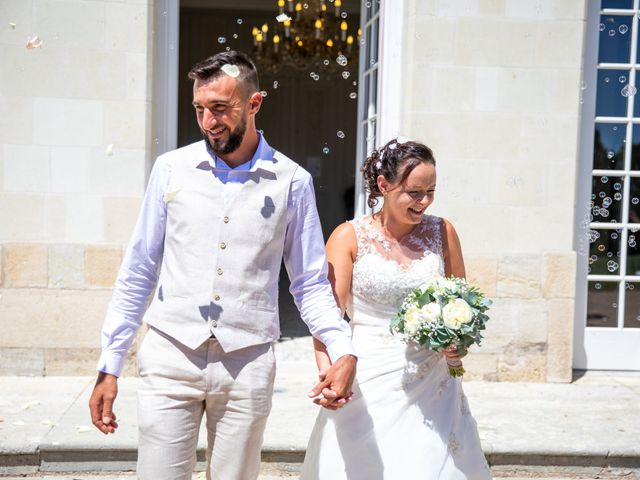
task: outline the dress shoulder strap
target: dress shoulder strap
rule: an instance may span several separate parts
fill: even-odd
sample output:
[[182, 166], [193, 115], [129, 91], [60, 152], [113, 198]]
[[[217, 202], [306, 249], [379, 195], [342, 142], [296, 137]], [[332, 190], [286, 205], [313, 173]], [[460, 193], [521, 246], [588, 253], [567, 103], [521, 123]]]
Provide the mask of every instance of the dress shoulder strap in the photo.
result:
[[356, 261], [365, 254], [370, 251], [373, 239], [369, 216], [365, 217], [361, 217], [355, 218], [349, 221], [354, 229], [356, 235], [358, 252], [357, 250]]

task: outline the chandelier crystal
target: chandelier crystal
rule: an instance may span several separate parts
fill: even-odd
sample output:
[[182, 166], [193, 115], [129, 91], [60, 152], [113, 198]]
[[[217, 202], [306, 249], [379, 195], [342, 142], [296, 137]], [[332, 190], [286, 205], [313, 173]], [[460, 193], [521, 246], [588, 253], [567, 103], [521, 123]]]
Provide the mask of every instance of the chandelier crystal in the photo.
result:
[[359, 40], [361, 32], [356, 23], [349, 24], [347, 12], [342, 9], [342, 0], [308, 0], [304, 3], [291, 0], [277, 0], [278, 14], [276, 18], [277, 22], [265, 22], [261, 27], [255, 26], [252, 31], [254, 48], [253, 57], [262, 69], [266, 69], [276, 73], [282, 68], [293, 68], [297, 70], [306, 70], [311, 68], [323, 71], [353, 70], [357, 65]]

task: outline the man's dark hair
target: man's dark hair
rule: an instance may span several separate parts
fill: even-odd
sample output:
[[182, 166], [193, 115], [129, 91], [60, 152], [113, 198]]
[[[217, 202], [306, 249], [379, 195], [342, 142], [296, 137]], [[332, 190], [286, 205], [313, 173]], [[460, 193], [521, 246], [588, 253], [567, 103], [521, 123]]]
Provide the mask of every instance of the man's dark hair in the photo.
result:
[[204, 60], [197, 63], [188, 73], [188, 78], [192, 80], [202, 80], [206, 81], [215, 79], [224, 73], [222, 69], [223, 65], [234, 65], [238, 68], [240, 73], [237, 78], [240, 84], [244, 85], [245, 94], [248, 96], [259, 90], [259, 83], [257, 70], [252, 60], [245, 54], [241, 52], [232, 50], [218, 53]]

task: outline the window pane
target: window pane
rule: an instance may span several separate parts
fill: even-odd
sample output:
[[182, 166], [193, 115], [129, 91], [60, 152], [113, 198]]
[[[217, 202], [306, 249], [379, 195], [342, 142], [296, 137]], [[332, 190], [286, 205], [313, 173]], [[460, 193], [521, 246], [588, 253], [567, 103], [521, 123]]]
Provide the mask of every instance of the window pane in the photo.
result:
[[624, 328], [640, 328], [640, 283], [629, 283], [625, 283], [625, 305]]
[[[371, 77], [372, 82], [371, 83], [370, 91], [369, 108], [369, 116], [377, 115], [377, 78], [378, 78], [377, 74], [373, 74]], [[375, 72], [377, 73], [377, 68]]]
[[371, 34], [371, 40], [370, 38], [371, 43], [369, 63], [368, 65], [365, 65], [365, 68], [369, 68], [373, 66], [377, 63], [378, 59], [378, 36], [379, 18], [378, 16], [374, 22], [373, 22], [371, 31], [370, 36]]
[[640, 125], [633, 125], [632, 138], [632, 143], [631, 166], [631, 170], [640, 170]]
[[590, 231], [590, 256], [588, 261], [589, 265], [588, 268], [589, 274], [596, 275], [616, 275], [620, 274], [620, 267], [619, 263], [620, 257], [620, 232], [616, 230], [594, 229]]
[[618, 295], [618, 282], [599, 282], [589, 281], [588, 286], [587, 327], [617, 327]]
[[631, 34], [631, 16], [622, 16], [604, 15], [600, 17], [600, 26], [598, 58], [598, 63], [630, 63]]
[[596, 123], [595, 127], [594, 144], [594, 152], [593, 169], [615, 169], [620, 170], [624, 168], [624, 152], [626, 129], [626, 124], [608, 124]]
[[[627, 110], [627, 98], [622, 93], [628, 81], [628, 73], [624, 70], [598, 70], [598, 79], [596, 99], [596, 116], [610, 116], [625, 117]], [[625, 77], [625, 83], [620, 82], [621, 77]]]
[[373, 11], [374, 14], [378, 12], [380, 5], [380, 1], [382, 0], [371, 0]]
[[621, 222], [622, 196], [624, 177], [617, 176], [613, 177], [603, 176], [594, 176], [592, 182], [591, 211], [593, 218], [592, 222]]
[[601, 4], [601, 8], [606, 9], [604, 8], [621, 9], [629, 9], [633, 8], [633, 0], [602, 0]]
[[[630, 184], [628, 204], [629, 209], [628, 222], [631, 223], [640, 223], [640, 178], [632, 177], [630, 179]], [[638, 237], [638, 241], [640, 242], [640, 237]]]
[[640, 233], [631, 230], [628, 232], [627, 245], [627, 262], [625, 275], [629, 275], [640, 276]]

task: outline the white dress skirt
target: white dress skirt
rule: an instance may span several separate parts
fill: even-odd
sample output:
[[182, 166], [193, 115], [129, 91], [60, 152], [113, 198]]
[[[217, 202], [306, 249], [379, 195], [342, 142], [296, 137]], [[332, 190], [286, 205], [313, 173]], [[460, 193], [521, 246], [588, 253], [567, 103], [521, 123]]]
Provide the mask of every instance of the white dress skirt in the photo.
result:
[[[459, 379], [450, 377], [444, 357], [414, 343], [405, 343], [388, 329], [390, 320], [396, 314], [406, 294], [432, 277], [444, 275], [441, 233], [442, 220], [437, 217], [425, 216], [422, 223], [398, 245], [390, 246], [368, 217], [352, 221], [358, 240], [358, 254], [354, 264], [352, 288], [353, 296], [349, 311], [353, 330], [353, 341], [358, 355], [357, 374], [352, 402], [337, 411], [321, 409], [310, 438], [301, 476], [303, 480], [409, 480], [413, 479], [432, 480], [483, 480], [492, 478], [482, 450], [475, 421], [471, 414]], [[413, 255], [413, 259], [404, 265], [397, 262], [392, 257], [396, 248], [402, 248], [404, 256]]]

